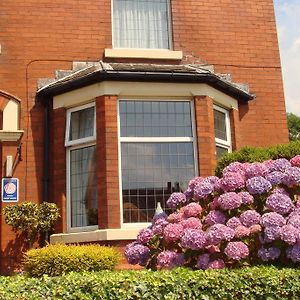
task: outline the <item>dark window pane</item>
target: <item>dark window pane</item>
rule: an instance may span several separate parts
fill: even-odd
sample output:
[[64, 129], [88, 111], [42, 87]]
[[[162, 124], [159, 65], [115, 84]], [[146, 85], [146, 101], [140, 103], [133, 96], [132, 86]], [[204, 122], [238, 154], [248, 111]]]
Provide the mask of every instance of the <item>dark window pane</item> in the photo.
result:
[[70, 123], [69, 140], [72, 141], [83, 138], [90, 137], [94, 135], [94, 107], [91, 107], [77, 111], [71, 113]]
[[226, 153], [228, 153], [228, 148], [220, 147], [221, 146], [216, 146], [216, 152], [217, 160], [218, 160]]
[[215, 133], [215, 137], [227, 141], [227, 137], [226, 118], [226, 114], [217, 110], [214, 110], [214, 121]]
[[[160, 201], [165, 211], [169, 211], [166, 207], [166, 201], [172, 192], [185, 190], [189, 180], [195, 176], [194, 165], [194, 155], [189, 153], [193, 148], [193, 143], [127, 143], [123, 142], [121, 145], [122, 159], [122, 179], [123, 201], [123, 219], [125, 223], [140, 222], [150, 222], [154, 214], [158, 202]], [[139, 153], [138, 159], [136, 161], [132, 152]], [[123, 151], [127, 151], [128, 155], [123, 155]]]
[[190, 102], [152, 101], [120, 101], [120, 116], [121, 136], [124, 137], [192, 137], [192, 128]]

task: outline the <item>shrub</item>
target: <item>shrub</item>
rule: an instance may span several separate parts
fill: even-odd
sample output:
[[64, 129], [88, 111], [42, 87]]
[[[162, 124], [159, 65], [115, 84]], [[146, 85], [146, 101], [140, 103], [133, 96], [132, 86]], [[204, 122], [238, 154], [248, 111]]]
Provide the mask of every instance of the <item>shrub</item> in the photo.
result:
[[152, 272], [147, 270], [139, 271], [123, 271], [119, 272], [103, 271], [96, 273], [71, 273], [61, 277], [28, 278], [23, 276], [11, 277], [0, 277], [0, 299], [11, 300], [61, 299], [65, 300], [78, 299], [90, 300], [95, 299], [124, 300], [128, 299], [169, 300], [194, 300], [245, 299], [276, 299], [284, 300], [300, 298], [300, 269], [279, 269], [272, 267], [253, 267], [233, 270], [190, 271], [186, 269], [176, 269], [169, 272], [164, 271]]
[[290, 144], [273, 146], [266, 148], [244, 147], [237, 151], [223, 155], [217, 164], [215, 171], [216, 176], [221, 176], [223, 169], [231, 163], [236, 162], [243, 162], [241, 163], [248, 162], [250, 163], [255, 162], [262, 162], [270, 159], [275, 160], [273, 159], [283, 158], [290, 159], [300, 153], [300, 141], [295, 141], [288, 143]]
[[57, 276], [68, 273], [72, 271], [78, 272], [89, 271], [112, 270], [119, 263], [120, 254], [113, 248], [96, 245], [73, 245], [55, 244], [39, 249], [33, 249], [26, 252], [24, 256], [24, 271], [30, 276], [39, 277], [45, 274], [52, 276]]
[[60, 217], [59, 212], [57, 205], [53, 203], [49, 203], [45, 202], [39, 205], [35, 203], [29, 202], [24, 202], [19, 204], [6, 206], [3, 210], [3, 213], [5, 218], [5, 222], [12, 227], [15, 232], [20, 231], [25, 235], [30, 248], [31, 248], [32, 244], [36, 238], [39, 232], [43, 231], [47, 231], [51, 229], [57, 219]]
[[231, 268], [240, 266], [267, 263], [274, 263], [282, 265], [300, 265], [300, 154], [290, 160], [284, 159], [269, 160], [262, 163], [243, 163], [235, 162], [226, 167], [223, 171], [222, 177], [210, 176], [206, 178], [198, 177], [191, 180], [187, 190], [183, 193], [173, 193], [166, 203], [174, 212], [168, 216], [164, 213], [155, 216], [150, 227], [140, 231], [135, 242], [128, 245], [125, 250], [125, 255], [129, 263], [142, 265], [152, 269], [171, 268], [184, 266], [196, 269], [220, 269], [226, 266]]

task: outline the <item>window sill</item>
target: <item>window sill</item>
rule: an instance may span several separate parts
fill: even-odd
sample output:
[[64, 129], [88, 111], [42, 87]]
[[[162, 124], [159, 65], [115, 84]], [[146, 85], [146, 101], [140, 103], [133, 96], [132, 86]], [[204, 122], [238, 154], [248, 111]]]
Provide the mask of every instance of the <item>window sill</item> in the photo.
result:
[[131, 58], [150, 59], [154, 59], [175, 60], [181, 60], [183, 56], [183, 55], [182, 51], [175, 51], [160, 49], [105, 49], [105, 58]]
[[50, 244], [65, 243], [73, 243], [92, 242], [101, 241], [124, 240], [135, 240], [138, 233], [141, 228], [133, 228], [131, 229], [104, 229], [87, 232], [70, 233], [66, 233], [54, 234], [50, 236]]

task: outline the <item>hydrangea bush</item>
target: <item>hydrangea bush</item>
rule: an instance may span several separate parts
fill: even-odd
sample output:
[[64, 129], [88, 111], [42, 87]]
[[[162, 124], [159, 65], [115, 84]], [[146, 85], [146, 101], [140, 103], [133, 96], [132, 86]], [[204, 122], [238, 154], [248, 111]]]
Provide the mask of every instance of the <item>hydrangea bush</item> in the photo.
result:
[[190, 182], [187, 189], [184, 193], [173, 193], [167, 201], [168, 207], [174, 211], [169, 215], [162, 213], [155, 216], [149, 228], [141, 230], [136, 241], [128, 245], [125, 250], [125, 255], [129, 263], [141, 265], [151, 269], [164, 268], [170, 269], [180, 266], [184, 266], [194, 269], [216, 269], [263, 263], [277, 263], [281, 265], [300, 264], [300, 154], [289, 160], [282, 158], [275, 160], [269, 160], [262, 163], [232, 163], [225, 168], [221, 178], [214, 176], [193, 178]]

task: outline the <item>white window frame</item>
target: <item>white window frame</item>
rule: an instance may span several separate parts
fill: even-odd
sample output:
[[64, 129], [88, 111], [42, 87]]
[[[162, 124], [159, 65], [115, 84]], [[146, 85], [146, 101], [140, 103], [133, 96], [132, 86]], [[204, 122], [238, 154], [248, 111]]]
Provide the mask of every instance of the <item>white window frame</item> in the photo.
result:
[[112, 48], [115, 49], [123, 49], [142, 50], [173, 50], [173, 37], [172, 18], [172, 12], [171, 14], [172, 9], [171, 4], [171, 0], [166, 0], [167, 2], [167, 14], [168, 22], [167, 20], [169, 43], [169, 47], [167, 48], [140, 48], [120, 47], [115, 47], [114, 28], [114, 14], [113, 16], [114, 10], [114, 0], [111, 0], [111, 12], [112, 32]]
[[223, 113], [225, 114], [225, 118], [226, 134], [227, 140], [220, 139], [215, 136], [215, 140], [216, 146], [220, 147], [224, 149], [227, 149], [229, 153], [232, 152], [232, 144], [231, 135], [230, 116], [229, 111], [219, 106], [215, 105], [213, 105], [213, 109]]
[[[146, 99], [136, 98], [119, 98], [117, 107], [118, 125], [118, 150], [119, 158], [118, 156], [119, 164], [119, 184], [120, 206], [120, 223], [122, 229], [139, 228], [143, 228], [147, 227], [151, 223], [147, 222], [124, 223], [123, 216], [123, 205], [122, 182], [122, 172], [121, 149], [121, 142], [130, 142], [134, 143], [141, 142], [145, 143], [162, 142], [170, 143], [173, 142], [192, 142], [193, 144], [194, 164], [195, 176], [198, 176], [199, 173], [198, 168], [197, 143], [196, 128], [195, 117], [194, 100], [188, 99], [167, 99], [163, 98], [157, 99], [158, 98], [153, 99], [145, 98]], [[192, 132], [192, 137], [121, 137], [120, 111], [120, 101], [144, 101], [155, 102], [153, 101], [162, 102], [166, 101], [171, 102], [189, 102], [191, 110]]]
[[[71, 227], [71, 222], [72, 218], [71, 213], [71, 174], [70, 172], [71, 168], [70, 161], [71, 151], [79, 149], [85, 148], [96, 145], [96, 111], [95, 102], [91, 103], [80, 106], [73, 108], [67, 109], [66, 132], [65, 140], [66, 152], [66, 206], [67, 228], [67, 232], [80, 232], [97, 230], [99, 228], [98, 225], [87, 226], [79, 227]], [[85, 109], [90, 107], [95, 107], [94, 128], [94, 135], [91, 137], [79, 139], [72, 141], [68, 141], [70, 127], [71, 113], [77, 111]]]
[[[71, 108], [67, 110], [66, 124], [65, 141], [65, 147], [77, 145], [79, 144], [86, 143], [96, 140], [96, 110], [95, 103], [91, 103], [83, 105], [77, 107]], [[94, 107], [94, 122], [93, 135], [89, 137], [73, 140], [69, 140], [69, 136], [71, 124], [71, 114], [74, 112], [86, 109], [86, 108]]]

